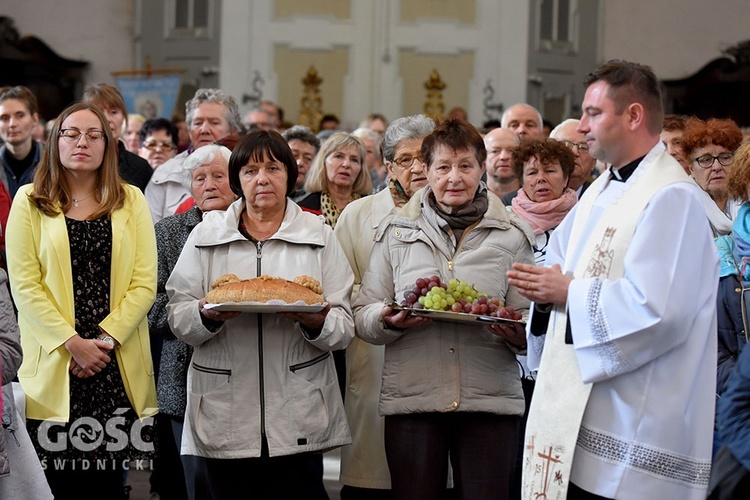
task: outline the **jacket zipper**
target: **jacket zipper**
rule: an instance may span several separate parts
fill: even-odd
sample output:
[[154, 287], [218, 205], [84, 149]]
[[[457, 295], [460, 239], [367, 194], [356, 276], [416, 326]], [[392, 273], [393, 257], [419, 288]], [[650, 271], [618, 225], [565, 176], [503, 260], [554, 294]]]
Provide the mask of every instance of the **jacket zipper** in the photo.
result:
[[229, 381], [231, 377], [232, 371], [233, 370], [207, 367], [196, 364], [194, 361], [192, 364], [194, 369], [201, 372], [218, 375], [226, 375]]
[[460, 252], [461, 245], [467, 233], [476, 228], [478, 222], [473, 223], [473, 224], [466, 228], [461, 237], [457, 242], [456, 248], [452, 258], [447, 259], [447, 266], [449, 271], [453, 274], [454, 268], [454, 261], [456, 257]]
[[[265, 405], [264, 382], [263, 355], [263, 340], [262, 315], [257, 313], [258, 343], [259, 377], [260, 418], [261, 434], [262, 440], [267, 440], [265, 426]], [[256, 242], [256, 266], [257, 276], [261, 276], [261, 263], [263, 242]]]
[[300, 369], [306, 368], [314, 365], [327, 359], [331, 354], [330, 352], [326, 352], [308, 361], [296, 364], [289, 367], [290, 371], [295, 372]]

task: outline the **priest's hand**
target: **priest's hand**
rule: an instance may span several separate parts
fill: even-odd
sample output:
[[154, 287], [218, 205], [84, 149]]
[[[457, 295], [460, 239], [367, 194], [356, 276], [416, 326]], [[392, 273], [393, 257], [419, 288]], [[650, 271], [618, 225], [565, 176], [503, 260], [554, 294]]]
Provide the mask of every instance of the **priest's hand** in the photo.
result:
[[539, 304], [559, 304], [563, 305], [567, 303], [568, 288], [572, 278], [562, 273], [560, 265], [556, 264], [551, 267], [540, 266], [518, 263], [514, 263], [511, 270], [506, 271], [509, 285], [517, 287], [521, 295]]

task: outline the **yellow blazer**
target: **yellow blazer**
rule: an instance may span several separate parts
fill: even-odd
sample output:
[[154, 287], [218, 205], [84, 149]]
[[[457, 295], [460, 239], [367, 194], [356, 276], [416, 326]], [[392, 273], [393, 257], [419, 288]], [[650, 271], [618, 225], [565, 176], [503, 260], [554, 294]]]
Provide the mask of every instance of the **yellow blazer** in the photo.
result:
[[[20, 188], [12, 205], [7, 228], [7, 258], [13, 298], [18, 309], [24, 359], [18, 376], [27, 397], [27, 418], [68, 421], [70, 404], [69, 367], [72, 357], [63, 344], [75, 334], [74, 305], [70, 248], [64, 214], [47, 217], [31, 203], [27, 196], [31, 189], [31, 184]], [[125, 205], [111, 214], [112, 246], [110, 296], [110, 312], [99, 326], [121, 344], [115, 350], [123, 382], [129, 399], [140, 419], [155, 414], [157, 408], [153, 369], [150, 350], [147, 314], [155, 298], [157, 266], [156, 244], [152, 218], [144, 196], [137, 188], [127, 185]]]

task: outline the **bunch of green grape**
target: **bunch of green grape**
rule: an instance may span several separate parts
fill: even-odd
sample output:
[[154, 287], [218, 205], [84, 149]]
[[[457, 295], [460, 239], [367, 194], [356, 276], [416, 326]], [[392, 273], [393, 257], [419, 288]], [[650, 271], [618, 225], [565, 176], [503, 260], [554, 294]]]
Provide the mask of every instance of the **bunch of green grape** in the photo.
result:
[[504, 305], [500, 298], [490, 298], [484, 293], [477, 291], [473, 285], [464, 280], [452, 279], [446, 284], [436, 275], [429, 278], [421, 278], [417, 279], [413, 288], [405, 292], [401, 305], [409, 308], [470, 313], [475, 314], [494, 314]]

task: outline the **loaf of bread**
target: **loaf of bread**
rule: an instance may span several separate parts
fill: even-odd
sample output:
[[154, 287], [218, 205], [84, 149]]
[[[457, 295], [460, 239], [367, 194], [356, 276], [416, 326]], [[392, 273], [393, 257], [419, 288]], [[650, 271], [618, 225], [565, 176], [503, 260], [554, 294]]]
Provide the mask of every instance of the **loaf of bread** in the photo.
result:
[[281, 301], [289, 304], [302, 301], [310, 305], [323, 303], [322, 288], [317, 280], [308, 276], [300, 276], [291, 281], [282, 278], [265, 275], [247, 280], [240, 280], [235, 274], [225, 274], [212, 283], [212, 289], [206, 296], [206, 301], [213, 304], [233, 302], [256, 302], [265, 303], [272, 300]]

